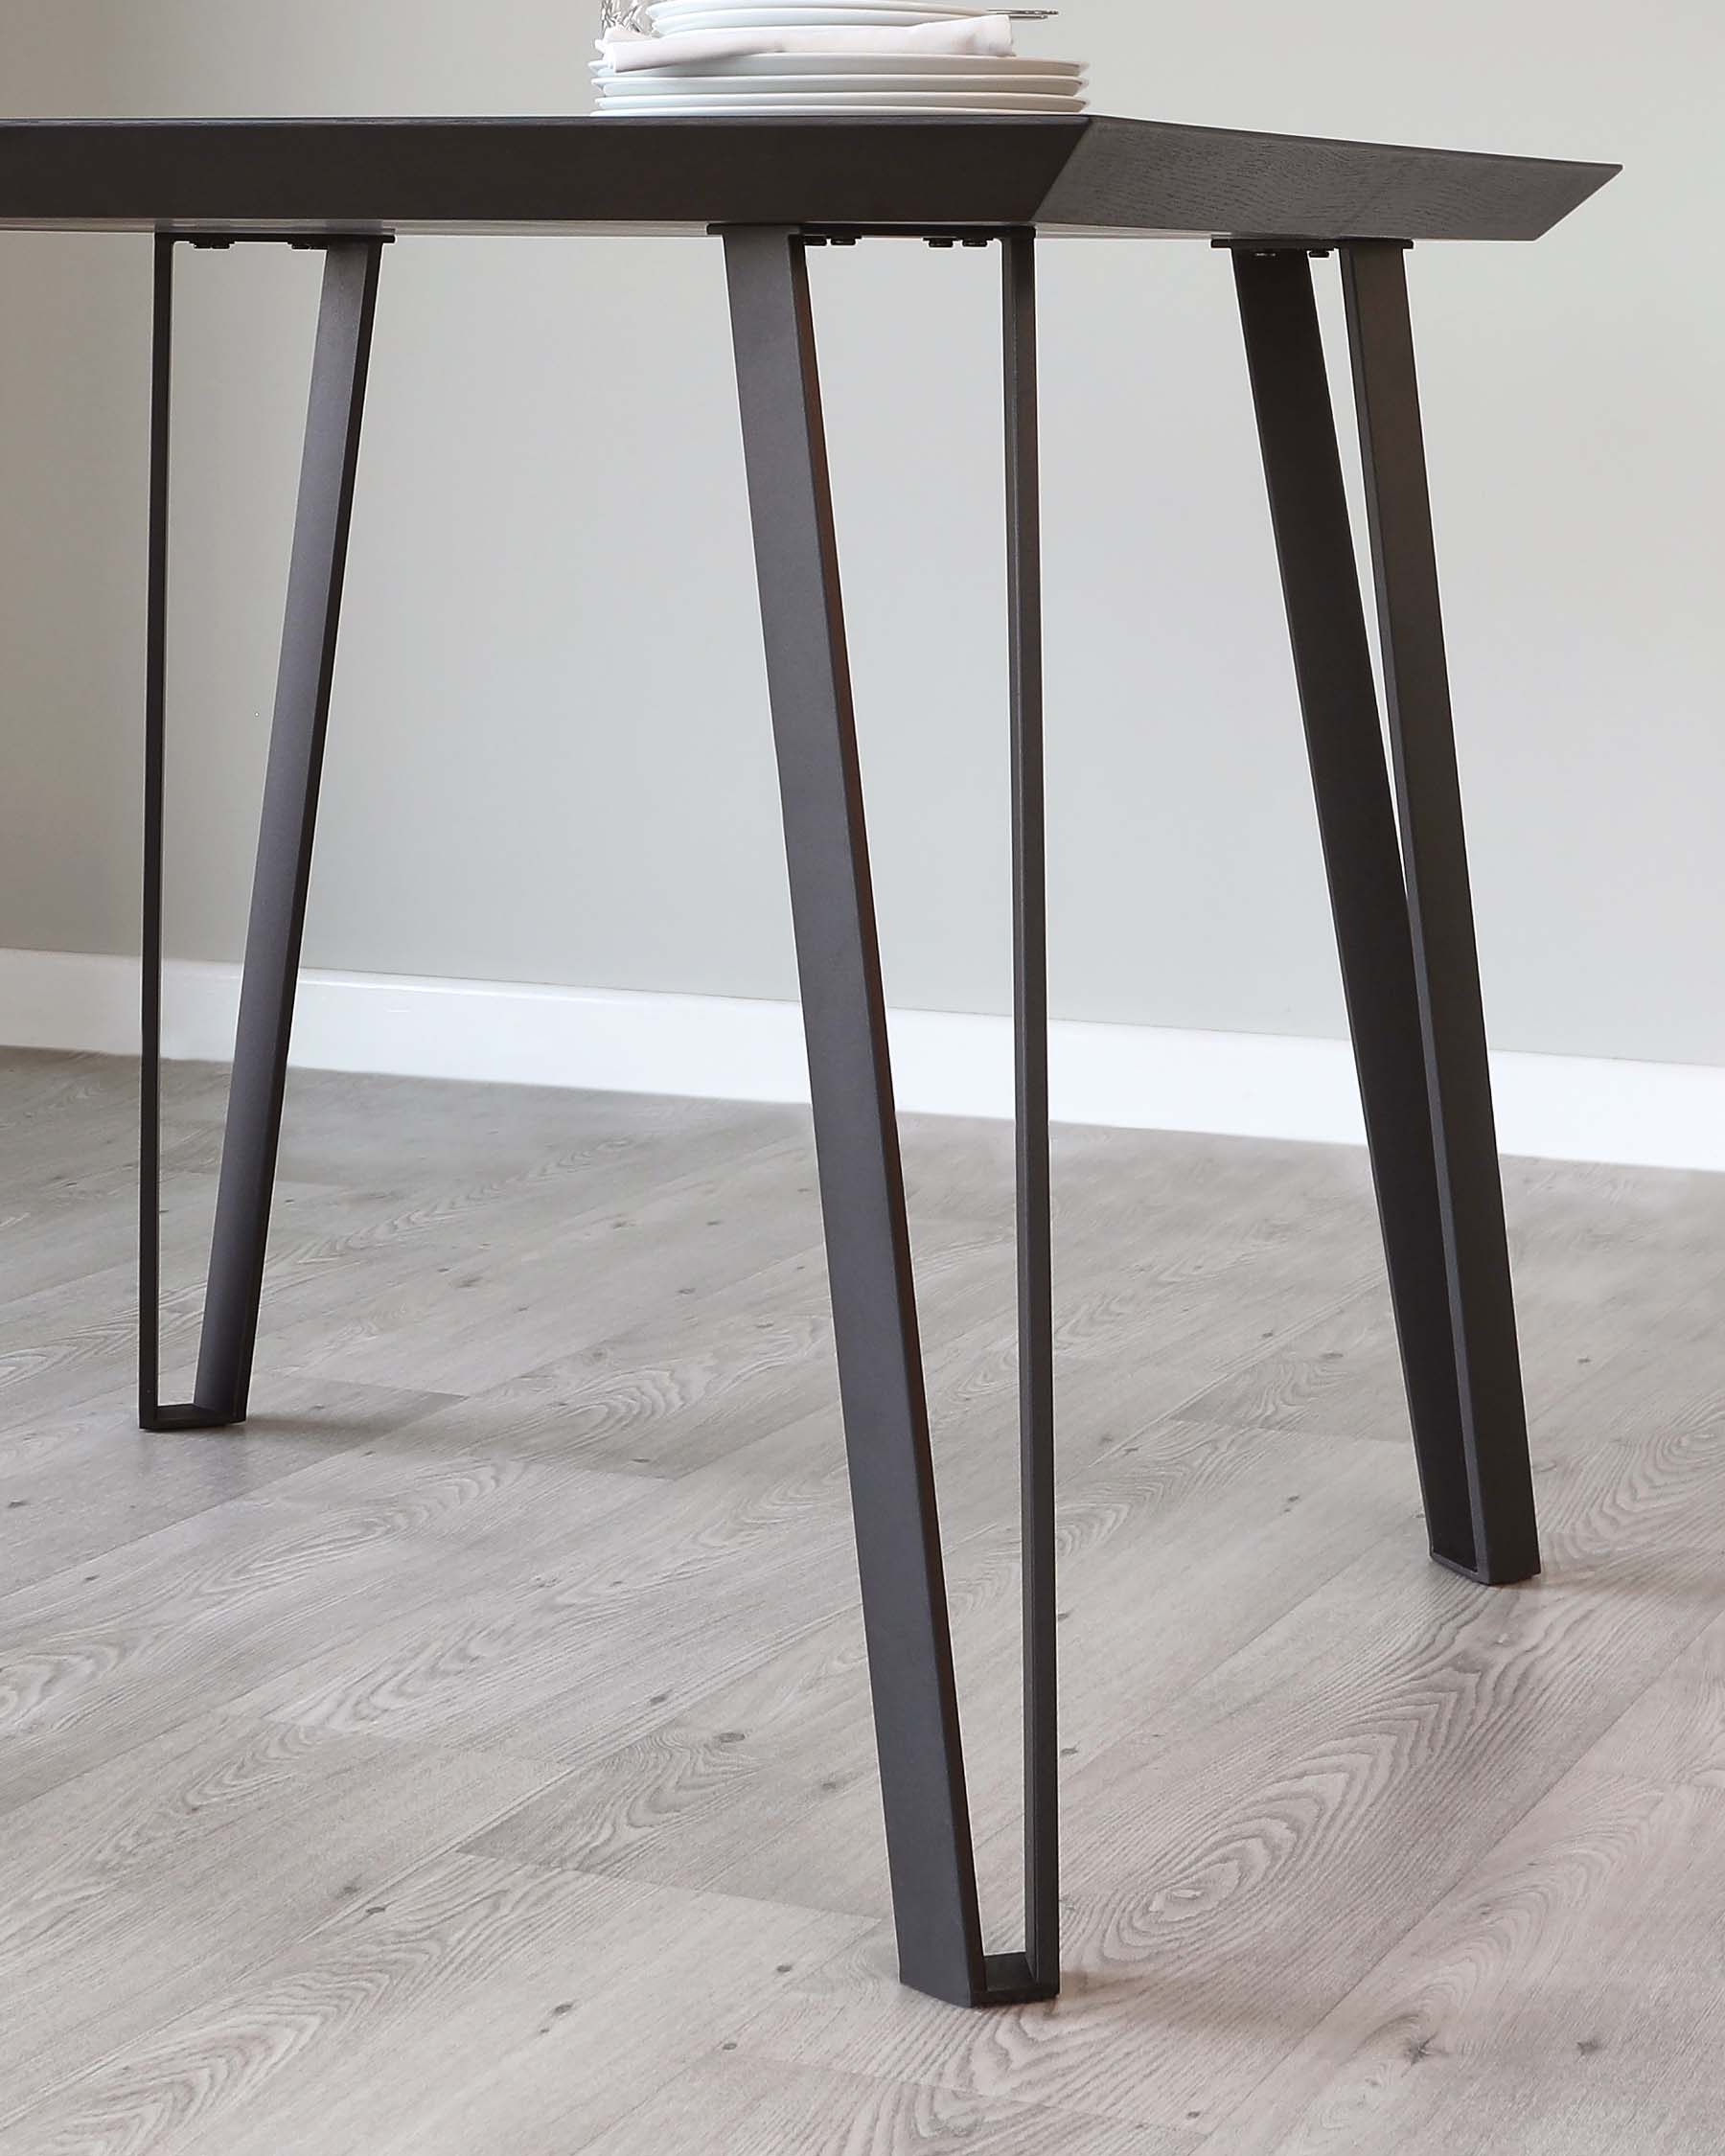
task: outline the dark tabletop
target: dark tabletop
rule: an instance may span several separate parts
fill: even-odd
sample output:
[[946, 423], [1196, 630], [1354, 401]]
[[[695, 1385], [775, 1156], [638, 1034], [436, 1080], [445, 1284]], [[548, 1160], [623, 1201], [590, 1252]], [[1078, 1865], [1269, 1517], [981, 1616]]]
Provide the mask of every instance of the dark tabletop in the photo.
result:
[[271, 120], [0, 121], [0, 228], [139, 230], [211, 227], [316, 231], [699, 231], [715, 222], [924, 228], [1033, 225], [1046, 232], [1238, 237], [1535, 240], [1613, 176], [1615, 166], [1241, 132], [1085, 114], [1081, 117]]

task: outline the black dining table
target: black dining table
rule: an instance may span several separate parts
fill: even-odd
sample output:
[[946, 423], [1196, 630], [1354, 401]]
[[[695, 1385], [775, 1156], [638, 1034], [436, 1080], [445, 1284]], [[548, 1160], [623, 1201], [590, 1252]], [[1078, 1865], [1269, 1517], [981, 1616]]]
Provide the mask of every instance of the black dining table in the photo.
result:
[[[139, 1419], [151, 1432], [236, 1425], [246, 1417], [350, 523], [383, 253], [428, 235], [588, 234], [712, 237], [723, 244], [779, 778], [900, 1967], [906, 1983], [967, 2007], [1050, 1998], [1060, 1987], [1052, 1328], [1035, 279], [1039, 238], [1189, 239], [1227, 256], [1237, 294], [1433, 1558], [1486, 1586], [1524, 1580], [1540, 1565], [1406, 275], [1415, 242], [1535, 241], [1586, 201], [1616, 166], [1076, 116], [0, 121], [0, 228], [150, 235], [155, 250], [145, 706]], [[920, 241], [935, 248], [1000, 246], [1001, 259], [1010, 659], [1020, 1450], [1024, 1537], [1025, 1938], [1021, 1950], [985, 1951], [977, 1888], [805, 256], [811, 247]], [[159, 1395], [159, 1082], [172, 315], [175, 253], [259, 243], [320, 250], [325, 261], [198, 1365], [190, 1401]], [[1341, 270], [1364, 474], [1387, 709], [1381, 715], [1310, 264], [1332, 257]], [[1119, 276], [1156, 276], [1156, 253], [1116, 256]]]

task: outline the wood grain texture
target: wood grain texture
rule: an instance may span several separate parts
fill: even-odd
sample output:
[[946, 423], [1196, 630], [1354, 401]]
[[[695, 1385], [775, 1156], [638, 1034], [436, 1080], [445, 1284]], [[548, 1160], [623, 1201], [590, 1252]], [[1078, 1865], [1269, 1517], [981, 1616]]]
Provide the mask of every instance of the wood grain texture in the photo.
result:
[[0, 227], [148, 230], [153, 223], [414, 231], [678, 228], [704, 231], [710, 224], [1035, 225], [1044, 230], [1501, 240], [1536, 238], [1608, 180], [1617, 167], [1242, 132], [1104, 116], [634, 120], [626, 126], [592, 118], [242, 121], [0, 122]]
[[0, 1874], [0, 1966], [7, 1970], [6, 2065], [0, 2117], [11, 2114], [178, 2011], [228, 1987], [352, 1902], [373, 1902], [408, 1861], [432, 1855], [519, 1798], [536, 1778], [529, 1768], [476, 1753], [394, 1745], [202, 1715], [6, 1814], [6, 1853]]
[[1039, 213], [1038, 225], [1093, 229], [1342, 238], [1528, 240], [1537, 239], [1604, 184], [1620, 168], [1205, 128], [1103, 116], [1091, 124]]
[[1725, 1898], [1717, 1853], [1725, 1823], [1725, 1625], [1714, 1623], [1507, 1835], [1219, 2126], [1209, 2145], [1229, 2156], [1306, 2156], [1376, 2144], [1419, 2152], [1485, 2150], [1501, 2145], [1474, 2095], [1483, 2076], [1513, 2114], [1517, 2146], [1546, 2156], [1636, 2147], [1699, 2156], [1718, 2145], [1717, 1962]]
[[[295, 1073], [252, 1421], [243, 1431], [147, 1439], [130, 1421], [129, 1067], [0, 1056], [0, 2156], [772, 2156], [964, 2150], [1239, 2156], [1712, 2154], [1725, 2088], [1712, 2029], [1725, 1860], [1725, 1183], [1711, 1178], [1511, 1162], [1506, 1178], [1549, 1566], [1536, 1587], [1492, 1594], [1427, 1566], [1368, 1180], [1357, 1153], [1152, 1134], [1055, 1134], [1068, 1936], [1066, 1991], [1055, 2007], [969, 2017], [896, 1985], [806, 1115], [786, 1112]], [[1020, 1894], [1010, 1152], [998, 1127], [911, 1120], [906, 1149], [982, 1888], [993, 1940], [1009, 1944]], [[195, 1342], [199, 1224], [220, 1135], [221, 1073], [172, 1069], [167, 1141], [182, 1187], [169, 1337]]]
[[73, 1411], [37, 1416], [0, 1440], [0, 1508], [10, 1515], [29, 1511], [28, 1536], [7, 1550], [3, 1587], [13, 1592], [201, 1512], [257, 1493], [300, 1468], [343, 1452], [371, 1444], [444, 1406], [447, 1397], [293, 1378], [273, 1388], [268, 1410], [239, 1430], [138, 1434], [137, 1445], [116, 1449], [113, 1431], [134, 1405], [131, 1390]]
[[746, 2151], [752, 2156], [1193, 2156], [1202, 2144], [1186, 2134], [1153, 2134], [1006, 2101], [987, 2102], [944, 2090], [802, 2068], [792, 2068], [723, 2052], [703, 2060], [590, 2145], [590, 2156], [661, 2156], [666, 2149], [706, 2148]]
[[356, 1902], [269, 1965], [70, 2081], [0, 2129], [0, 2153], [118, 2155], [165, 2146], [225, 2156], [274, 2156], [285, 2147], [381, 2156], [460, 2156], [497, 2147], [553, 2155], [595, 2137], [637, 2105], [656, 2080], [728, 2038], [736, 2000], [787, 1982], [801, 1962], [832, 1954], [855, 1922], [762, 1902], [745, 1903], [454, 1857], [425, 1863], [401, 1886]]
[[[1072, 1763], [1103, 1754], [1120, 1726], [1211, 1667], [1368, 1542], [1414, 1519], [1411, 1470], [1368, 1448], [1335, 1448], [1168, 1422], [1067, 1478], [1062, 1494], [1064, 1750]], [[861, 1626], [849, 1606], [764, 1663], [708, 1687], [678, 1687], [678, 1712], [530, 1800], [471, 1844], [478, 1852], [739, 1893], [787, 1893], [816, 1906], [885, 1916], [888, 1912]], [[953, 1540], [948, 1573], [977, 1828], [984, 1849], [983, 1901], [1003, 1939], [1018, 1922], [1019, 1686], [1016, 1529], [1003, 1523]]]

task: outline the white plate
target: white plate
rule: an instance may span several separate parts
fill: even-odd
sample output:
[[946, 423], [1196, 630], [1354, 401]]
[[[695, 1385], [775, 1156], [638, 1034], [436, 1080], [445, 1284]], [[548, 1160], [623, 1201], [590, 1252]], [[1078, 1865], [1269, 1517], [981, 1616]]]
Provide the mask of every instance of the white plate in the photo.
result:
[[795, 8], [767, 12], [748, 5], [702, 7], [679, 16], [656, 19], [655, 27], [662, 33], [726, 30], [773, 31], [786, 28], [863, 28], [903, 29], [934, 19], [922, 10], [894, 15], [840, 4], [821, 5], [818, 0], [804, 0]]
[[[803, 18], [812, 12], [841, 17], [839, 27], [904, 33], [916, 28], [966, 28], [961, 18], [932, 17], [921, 9], [896, 11], [867, 4], [869, 0], [796, 0], [796, 7], [767, 13], [748, 0], [702, 0], [678, 13], [658, 16], [652, 25], [654, 34], [664, 35], [708, 32], [723, 17], [729, 26], [768, 32], [803, 25]], [[729, 23], [729, 18], [745, 18], [741, 23]]]
[[796, 10], [767, 17], [742, 4], [719, 6], [698, 14], [659, 21], [654, 28], [661, 35], [747, 32], [771, 34], [788, 29], [831, 29], [901, 31], [926, 24], [928, 17], [866, 16], [836, 0], [803, 0]]
[[721, 98], [717, 99], [634, 98], [603, 100], [598, 112], [613, 116], [682, 114], [686, 116], [799, 114], [827, 112], [923, 114], [990, 112], [1002, 115], [1076, 114], [1085, 110], [1085, 100], [1075, 97], [1011, 95], [1003, 93], [892, 93], [803, 92], [779, 98]]
[[703, 102], [735, 97], [757, 103], [781, 96], [822, 95], [945, 96], [951, 93], [990, 97], [1024, 95], [1055, 98], [1064, 105], [1077, 95], [1070, 80], [1046, 77], [1016, 78], [1009, 85], [978, 77], [881, 76], [862, 73], [848, 79], [816, 76], [776, 78], [766, 83], [760, 78], [710, 77], [665, 78], [657, 71], [644, 71], [602, 80], [607, 98], [694, 99]]
[[898, 30], [920, 25], [963, 26], [973, 18], [896, 0], [788, 0], [784, 8], [767, 8], [758, 0], [680, 0], [680, 5], [659, 11], [651, 18], [654, 30], [662, 35], [718, 14], [748, 14], [761, 27], [770, 27], [805, 12], [812, 7], [847, 15], [864, 25], [870, 21]]
[[[1060, 116], [1051, 112], [978, 112], [971, 105], [874, 105], [868, 113], [836, 109], [829, 105], [795, 105], [787, 100], [777, 105], [607, 105], [604, 111], [587, 115], [596, 121], [1044, 121]], [[1086, 109], [1077, 104], [1072, 114]]]
[[[715, 12], [748, 12], [774, 22], [807, 8], [810, 0], [733, 0], [728, 8], [720, 0], [662, 0], [646, 11], [655, 26], [666, 26], [691, 16], [710, 15]], [[974, 20], [986, 11], [949, 6], [918, 4], [918, 0], [833, 0], [833, 6], [857, 16], [884, 17], [899, 23], [906, 19], [947, 22]]]
[[1084, 79], [1084, 63], [1040, 59], [1021, 55], [1004, 57], [942, 54], [892, 55], [772, 54], [614, 71], [602, 59], [590, 63], [592, 73], [607, 80], [649, 82], [719, 78], [736, 80], [819, 76], [849, 77], [861, 70], [872, 76], [962, 77], [999, 79], [1003, 88], [1016, 80], [1056, 78], [1076, 83]]
[[870, 24], [899, 30], [919, 26], [965, 27], [970, 18], [937, 13], [922, 7], [890, 5], [887, 0], [796, 0], [783, 9], [765, 9], [755, 0], [686, 0], [686, 4], [653, 17], [653, 29], [659, 34], [694, 28], [718, 15], [742, 14], [751, 18], [751, 27], [770, 28], [794, 21], [811, 9], [846, 15], [860, 28]]
[[[919, 13], [940, 20], [977, 19], [1000, 11], [983, 6], [967, 5], [965, 0], [841, 0], [841, 4], [862, 12]], [[719, 0], [650, 0], [645, 11], [651, 20], [694, 11], [710, 11]], [[805, 4], [807, 0], [735, 0], [736, 5], [773, 15]]]

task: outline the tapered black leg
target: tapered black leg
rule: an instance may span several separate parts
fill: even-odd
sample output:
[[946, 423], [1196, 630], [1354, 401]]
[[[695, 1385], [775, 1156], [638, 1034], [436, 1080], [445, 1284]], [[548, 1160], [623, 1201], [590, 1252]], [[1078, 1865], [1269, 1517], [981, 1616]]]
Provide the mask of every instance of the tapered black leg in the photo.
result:
[[165, 768], [165, 716], [171, 392], [174, 241], [159, 235], [154, 243], [144, 775], [141, 1016], [138, 1414], [142, 1428], [158, 1431], [186, 1421], [189, 1409], [164, 1409], [159, 1397], [160, 1034]]
[[1026, 1971], [1031, 1983], [1057, 1989], [1060, 1969], [1054, 1411], [1051, 1274], [1039, 455], [1034, 232], [1022, 230], [1002, 240], [1005, 421], [1012, 757], [1018, 1296], [1023, 1579]]
[[907, 1983], [950, 2001], [968, 2003], [984, 1982], [958, 1719], [803, 242], [777, 229], [737, 231], [724, 236], [748, 489], [782, 802], [826, 1233], [834, 1322], [902, 1975]]
[[164, 1409], [155, 1399], [156, 1061], [158, 1050], [167, 420], [167, 300], [172, 241], [158, 240], [157, 438], [152, 462], [150, 736], [147, 751], [144, 1369], [148, 1372], [141, 1415], [146, 1427], [170, 1428], [240, 1422], [246, 1412], [382, 241], [359, 239], [328, 241], [243, 975], [194, 1403]]
[[[973, 1854], [803, 241], [794, 230], [736, 229], [724, 237], [750, 505], [796, 940], [842, 1405], [901, 1971], [906, 1983], [957, 2005], [1002, 2004], [1049, 1994], [1023, 1955], [984, 1958]], [[1017, 640], [1021, 661], [1017, 732], [1021, 801], [1036, 797], [1035, 654], [1026, 620]], [[1034, 508], [1034, 437], [1022, 438], [1015, 486], [1021, 509]], [[1040, 861], [1021, 856], [1020, 896], [1040, 916]], [[1025, 557], [1021, 530], [1017, 591], [1034, 597], [1034, 557]], [[1036, 1084], [1035, 1057], [1021, 1059], [1021, 1084]]]
[[[1417, 709], [1404, 705], [1402, 728], [1419, 732], [1414, 755], [1399, 754], [1404, 829], [1400, 838], [1385, 763], [1376, 695], [1308, 261], [1303, 250], [1234, 252], [1238, 293], [1433, 1555], [1483, 1581], [1519, 1580], [1539, 1569], [1471, 916], [1446, 698], [1437, 725], [1428, 672]], [[1412, 545], [1405, 401], [1412, 394], [1411, 356], [1405, 376], [1373, 357], [1373, 384], [1389, 396], [1402, 431], [1379, 438], [1393, 468], [1391, 547], [1407, 613], [1394, 627], [1407, 668], [1415, 650], [1442, 669], [1434, 573], [1428, 590], [1414, 589], [1407, 549]], [[1441, 870], [1412, 915], [1402, 847], [1418, 826], [1426, 832]], [[1418, 503], [1425, 501], [1415, 417]], [[1452, 970], [1434, 997], [1431, 969]]]
[[1342, 264], [1380, 625], [1389, 729], [1400, 813], [1402, 847], [1457, 1360], [1473, 1536], [1471, 1571], [1486, 1580], [1515, 1581], [1539, 1571], [1539, 1551], [1484, 1015], [1406, 277], [1406, 248], [1373, 241], [1343, 247]]

